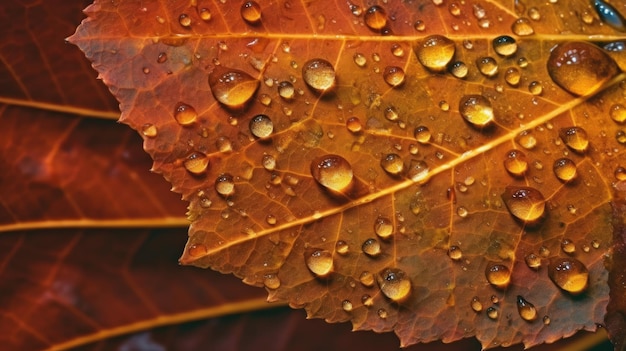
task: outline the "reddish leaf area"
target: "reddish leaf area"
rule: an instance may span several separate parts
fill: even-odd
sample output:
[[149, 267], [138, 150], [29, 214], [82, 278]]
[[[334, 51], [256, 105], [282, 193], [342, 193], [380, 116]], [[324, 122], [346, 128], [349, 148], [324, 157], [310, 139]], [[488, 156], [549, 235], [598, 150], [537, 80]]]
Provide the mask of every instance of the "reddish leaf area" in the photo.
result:
[[[334, 322], [351, 320], [356, 330], [395, 331], [404, 345], [441, 339], [444, 343], [476, 335], [483, 348], [520, 343], [530, 346], [566, 337], [581, 329], [594, 330], [603, 320], [609, 300], [609, 283], [604, 261], [612, 243], [611, 184], [622, 178], [624, 144], [623, 117], [622, 52], [605, 52], [597, 45], [624, 39], [588, 2], [548, 3], [541, 1], [502, 4], [490, 1], [470, 3], [408, 2], [380, 5], [327, 2], [273, 1], [258, 4], [199, 2], [94, 2], [71, 41], [83, 50], [122, 105], [121, 121], [140, 131], [155, 166], [190, 203], [188, 218], [193, 220], [182, 262], [235, 274], [249, 284], [267, 287], [270, 300], [287, 301], [294, 307], [304, 307], [308, 315]], [[561, 272], [577, 266], [580, 272], [562, 278]], [[581, 65], [568, 71], [569, 54]]]
[[616, 186], [616, 195], [613, 203], [614, 219], [614, 240], [611, 265], [611, 273], [609, 277], [609, 281], [611, 285], [611, 300], [608, 307], [608, 312], [605, 318], [607, 326], [612, 332], [611, 338], [616, 350], [626, 350], [626, 345], [624, 341], [626, 338], [626, 240], [626, 183], [622, 182]]

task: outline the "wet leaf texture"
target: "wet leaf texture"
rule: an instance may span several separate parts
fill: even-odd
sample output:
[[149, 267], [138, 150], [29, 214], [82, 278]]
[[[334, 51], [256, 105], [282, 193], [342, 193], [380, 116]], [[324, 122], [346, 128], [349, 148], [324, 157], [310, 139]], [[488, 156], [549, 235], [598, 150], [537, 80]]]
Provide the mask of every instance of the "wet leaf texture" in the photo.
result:
[[581, 329], [594, 330], [603, 320], [610, 294], [605, 259], [612, 245], [612, 185], [624, 180], [624, 76], [622, 2], [609, 3], [524, 1], [515, 3], [432, 1], [377, 4], [350, 2], [198, 2], [94, 2], [71, 41], [82, 48], [121, 103], [122, 120], [141, 133], [155, 166], [190, 203], [188, 217], [193, 221], [181, 262], [235, 274], [249, 284], [266, 287], [270, 300], [288, 301], [293, 307], [304, 307], [309, 315], [332, 322], [351, 321], [356, 330], [394, 331], [404, 345], [440, 339], [447, 342], [475, 335], [485, 348], [522, 342], [527, 346], [554, 341]]

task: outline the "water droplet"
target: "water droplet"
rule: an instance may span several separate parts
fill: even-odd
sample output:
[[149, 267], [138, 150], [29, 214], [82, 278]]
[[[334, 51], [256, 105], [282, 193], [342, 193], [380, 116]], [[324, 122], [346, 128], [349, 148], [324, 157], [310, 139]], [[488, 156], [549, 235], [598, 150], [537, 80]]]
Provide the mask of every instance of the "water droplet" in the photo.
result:
[[411, 284], [404, 271], [396, 268], [386, 268], [377, 277], [377, 282], [383, 294], [394, 302], [402, 302], [411, 294]]
[[501, 289], [506, 288], [510, 282], [511, 273], [510, 269], [506, 266], [501, 264], [497, 264], [492, 262], [486, 267], [485, 274], [488, 282], [495, 287]]
[[562, 251], [568, 254], [572, 254], [575, 253], [576, 249], [575, 245], [570, 239], [564, 238], [561, 242], [561, 247]]
[[266, 274], [264, 277], [264, 285], [269, 289], [277, 289], [279, 288], [281, 284], [280, 280], [276, 274]]
[[555, 258], [550, 261], [548, 275], [553, 282], [561, 289], [572, 294], [580, 294], [588, 287], [588, 278], [589, 274], [587, 269], [583, 263], [574, 258], [568, 257], [563, 258]]
[[471, 309], [478, 313], [482, 311], [483, 307], [483, 306], [478, 297], [476, 296], [474, 296], [471, 301], [470, 303]]
[[454, 56], [455, 50], [455, 45], [453, 41], [441, 35], [433, 35], [426, 38], [415, 47], [415, 51], [418, 59], [421, 64], [428, 69], [436, 72], [440, 72], [445, 70], [448, 64]]
[[451, 74], [457, 78], [462, 79], [466, 77], [469, 71], [468, 67], [465, 63], [461, 61], [456, 61], [458, 62], [454, 62], [450, 67], [450, 70]]
[[267, 224], [271, 225], [275, 225], [277, 223], [277, 219], [273, 214], [272, 216], [271, 214], [266, 216], [266, 220]]
[[331, 191], [340, 192], [347, 190], [352, 183], [353, 179], [353, 173], [352, 168], [348, 161], [339, 155], [328, 154], [314, 159], [310, 168], [311, 174], [318, 183]]
[[499, 315], [497, 308], [496, 308], [492, 306], [488, 307], [486, 311], [487, 315], [490, 319], [494, 320], [498, 318], [498, 313]]
[[620, 124], [626, 123], [626, 108], [624, 105], [620, 104], [615, 104], [611, 106], [610, 111], [610, 116], [612, 120]]
[[399, 119], [399, 115], [395, 107], [391, 106], [390, 106], [386, 108], [384, 112], [385, 118], [389, 120], [390, 121], [396, 121]]
[[617, 180], [622, 181], [626, 181], [626, 168], [619, 166], [615, 169], [614, 174], [614, 176]]
[[193, 258], [197, 258], [208, 254], [208, 249], [205, 244], [200, 243], [197, 243], [190, 245], [187, 250], [188, 254]]
[[547, 64], [548, 72], [553, 81], [565, 90], [575, 95], [582, 96], [592, 94], [619, 72], [616, 63], [606, 53], [596, 46], [592, 44], [584, 42], [567, 42], [556, 46], [552, 50]]
[[411, 160], [411, 162], [407, 172], [407, 176], [414, 182], [419, 182], [426, 178], [428, 174], [429, 168], [425, 161], [419, 160]]
[[528, 11], [528, 15], [530, 18], [531, 19], [535, 21], [539, 21], [541, 19], [541, 15], [537, 7], [531, 7]]
[[498, 65], [495, 59], [491, 57], [482, 57], [476, 60], [476, 64], [478, 68], [481, 73], [482, 74], [487, 77], [491, 77], [495, 76], [498, 72]]
[[426, 144], [430, 141], [431, 137], [431, 133], [427, 126], [417, 126], [414, 132], [415, 139], [422, 144]]
[[462, 259], [463, 255], [462, 251], [459, 246], [453, 245], [448, 249], [448, 256], [453, 260], [457, 261], [461, 259]]
[[393, 87], [397, 87], [403, 84], [405, 78], [405, 74], [402, 68], [395, 66], [387, 66], [384, 70], [383, 77], [386, 83]]
[[380, 319], [386, 319], [388, 317], [388, 313], [385, 309], [381, 308], [379, 309], [378, 309], [377, 313]]
[[175, 109], [174, 116], [178, 123], [184, 126], [192, 125], [196, 120], [197, 116], [198, 116], [196, 110], [192, 106], [183, 103], [179, 103]]
[[342, 309], [347, 312], [348, 312], [352, 311], [353, 307], [353, 304], [348, 300], [343, 300], [342, 303]]
[[528, 150], [532, 149], [536, 146], [537, 142], [536, 138], [530, 133], [528, 132], [523, 132], [518, 136], [517, 141], [521, 146]]
[[178, 20], [179, 20], [179, 24], [184, 27], [190, 27], [191, 23], [192, 22], [190, 17], [186, 14], [182, 13], [184, 14], [180, 14]]
[[254, 1], [248, 1], [243, 3], [240, 10], [241, 15], [244, 20], [248, 23], [252, 25], [256, 25], [260, 22], [262, 13], [260, 5]]
[[215, 188], [218, 193], [223, 196], [226, 197], [233, 195], [235, 191], [235, 184], [232, 175], [226, 173], [220, 175], [215, 182]]
[[516, 41], [512, 37], [504, 35], [505, 36], [500, 36], [494, 39], [492, 43], [493, 47], [497, 54], [502, 56], [507, 57], [511, 56], [515, 54], [517, 50], [517, 45]]
[[371, 272], [367, 271], [363, 271], [359, 277], [359, 281], [365, 286], [367, 287], [371, 287], [374, 285], [375, 281], [374, 276]]
[[163, 63], [167, 61], [167, 53], [163, 52], [160, 52], [157, 58], [157, 63]]
[[462, 218], [464, 218], [468, 216], [469, 212], [466, 207], [460, 206], [459, 206], [456, 211], [458, 216]]
[[602, 0], [594, 0], [593, 3], [594, 7], [600, 18], [603, 22], [618, 30], [622, 32], [626, 31], [626, 22], [620, 13], [610, 4]]
[[364, 306], [369, 307], [373, 305], [373, 299], [370, 295], [366, 294], [365, 294], [361, 297], [361, 301]]
[[569, 182], [573, 180], [576, 176], [577, 170], [576, 164], [572, 160], [568, 158], [560, 158], [554, 162], [553, 169], [555, 174], [558, 179], [564, 182]]
[[491, 104], [488, 99], [481, 95], [466, 95], [461, 98], [459, 105], [459, 111], [463, 118], [473, 126], [480, 128], [488, 126], [493, 122], [494, 114]]
[[439, 102], [439, 108], [443, 111], [449, 111], [450, 106], [449, 105], [447, 101], [443, 100]]
[[366, 65], [367, 61], [367, 59], [363, 54], [359, 53], [355, 53], [353, 57], [353, 59], [356, 65], [360, 67], [364, 67]]
[[420, 31], [424, 31], [425, 29], [425, 22], [421, 20], [416, 20], [414, 24], [414, 26], [415, 30]]
[[541, 83], [537, 81], [534, 81], [529, 84], [528, 89], [531, 94], [536, 96], [541, 95], [543, 91], [543, 87]]
[[519, 36], [528, 36], [534, 34], [534, 29], [529, 19], [525, 18], [519, 18], [513, 23], [512, 28], [513, 33]]
[[225, 137], [221, 137], [216, 140], [216, 146], [220, 152], [225, 153], [232, 151], [232, 144], [230, 140]]
[[194, 152], [187, 157], [183, 163], [186, 170], [193, 174], [199, 175], [205, 172], [208, 167], [209, 163], [209, 159], [205, 154], [198, 152]]
[[526, 321], [534, 321], [537, 317], [537, 313], [536, 309], [533, 304], [524, 299], [522, 296], [518, 295], [517, 298], [517, 306], [520, 317]]
[[515, 217], [525, 223], [529, 223], [531, 224], [539, 220], [543, 215], [545, 211], [545, 199], [541, 193], [537, 189], [530, 187], [507, 186], [502, 196], [503, 200], [510, 213]]
[[533, 252], [525, 256], [525, 261], [528, 267], [532, 269], [539, 269], [541, 266], [541, 258], [540, 258], [536, 255]]
[[346, 126], [349, 131], [353, 133], [359, 133], [362, 129], [362, 125], [358, 117], [350, 117], [346, 122]]
[[616, 132], [616, 141], [621, 144], [626, 145], [626, 132], [621, 130]]
[[250, 132], [257, 138], [266, 138], [270, 136], [273, 132], [273, 123], [268, 116], [263, 114], [260, 114], [255, 116], [250, 120], [249, 125]]
[[519, 84], [521, 77], [521, 75], [520, 70], [514, 67], [511, 67], [506, 70], [505, 75], [505, 81], [510, 85], [515, 87]]
[[207, 8], [200, 8], [198, 11], [199, 17], [204, 21], [210, 21], [212, 16], [212, 15], [209, 9]]
[[293, 99], [295, 95], [295, 89], [292, 83], [288, 81], [283, 81], [278, 84], [278, 92], [280, 97], [288, 101]]
[[158, 133], [157, 127], [155, 125], [148, 123], [147, 123], [143, 125], [141, 131], [144, 136], [151, 138], [156, 137]]
[[310, 249], [305, 252], [305, 261], [308, 268], [312, 273], [319, 277], [326, 277], [332, 272], [333, 268], [333, 260], [332, 255], [329, 251], [321, 249]]
[[375, 222], [374, 225], [374, 230], [377, 236], [378, 236], [383, 239], [387, 239], [391, 237], [394, 231], [393, 224], [391, 220], [385, 217], [378, 217]]
[[388, 174], [393, 175], [398, 175], [402, 173], [404, 169], [404, 164], [400, 156], [397, 154], [391, 153], [393, 154], [388, 154], [384, 156], [381, 160], [381, 166]]
[[231, 69], [221, 66], [217, 66], [209, 75], [208, 81], [213, 95], [217, 101], [230, 108], [240, 108], [250, 100], [257, 90], [259, 86], [259, 81], [255, 79], [245, 72], [235, 69]]
[[371, 238], [365, 241], [362, 245], [362, 251], [366, 254], [371, 257], [375, 257], [379, 255], [380, 255], [381, 251], [380, 243], [375, 239]]
[[545, 315], [542, 319], [544, 325], [549, 325], [551, 322], [551, 320], [549, 316], [547, 315]]
[[335, 87], [335, 77], [336, 76], [334, 68], [331, 63], [323, 59], [318, 59], [307, 60], [302, 69], [302, 75], [306, 84], [318, 93], [324, 93]]
[[344, 255], [348, 253], [349, 247], [347, 243], [343, 240], [338, 240], [336, 243], [335, 248], [337, 253], [341, 254], [339, 255]]
[[504, 162], [504, 166], [507, 171], [512, 175], [518, 177], [523, 176], [526, 172], [528, 168], [528, 162], [526, 156], [522, 151], [518, 150], [510, 150], [507, 154]]
[[404, 55], [404, 50], [401, 44], [393, 44], [391, 47], [391, 51], [394, 56], [399, 57], [403, 57]]
[[493, 294], [490, 298], [490, 299], [493, 304], [497, 304], [499, 303], [499, 299], [498, 296], [494, 295]]
[[585, 130], [579, 127], [560, 128], [559, 135], [565, 144], [567, 146], [574, 151], [582, 153], [585, 152], [589, 144], [588, 136]]
[[371, 30], [378, 31], [382, 30], [386, 26], [387, 22], [387, 15], [385, 9], [377, 5], [369, 7], [366, 11], [364, 15], [364, 22]]

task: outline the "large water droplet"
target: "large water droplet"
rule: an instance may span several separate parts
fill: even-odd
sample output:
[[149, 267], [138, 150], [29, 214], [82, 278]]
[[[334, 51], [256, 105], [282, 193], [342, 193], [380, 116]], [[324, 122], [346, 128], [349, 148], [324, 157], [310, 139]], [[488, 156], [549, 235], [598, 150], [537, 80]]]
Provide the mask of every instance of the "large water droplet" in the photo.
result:
[[215, 184], [215, 188], [218, 193], [223, 196], [226, 197], [233, 195], [235, 191], [235, 184], [232, 175], [226, 173], [221, 175], [216, 179]]
[[538, 221], [543, 215], [545, 211], [545, 198], [537, 189], [530, 187], [526, 187], [508, 186], [502, 195], [503, 200], [510, 213], [515, 217], [523, 222], [532, 224]]
[[404, 271], [394, 268], [386, 268], [377, 277], [377, 282], [383, 294], [394, 302], [402, 302], [411, 294], [411, 283]]
[[495, 76], [498, 72], [498, 65], [495, 59], [491, 57], [482, 57], [476, 60], [476, 64], [478, 68], [481, 73], [482, 74], [487, 77], [491, 77]]
[[174, 114], [175, 120], [180, 124], [184, 126], [188, 126], [194, 123], [197, 119], [198, 115], [195, 109], [191, 106], [187, 104], [183, 103], [178, 103], [175, 109]]
[[490, 125], [494, 119], [494, 114], [492, 106], [488, 99], [481, 95], [466, 95], [461, 98], [459, 105], [459, 112], [465, 120], [473, 126], [480, 128]]
[[552, 50], [547, 65], [548, 71], [553, 81], [565, 90], [573, 94], [581, 96], [592, 94], [599, 89], [602, 85], [615, 76], [618, 72], [618, 68], [614, 60], [598, 47], [592, 44], [584, 42], [567, 42], [556, 46]]
[[604, 22], [616, 29], [623, 32], [626, 31], [626, 22], [621, 14], [610, 4], [602, 0], [594, 0], [593, 3], [594, 7], [600, 18]]
[[375, 257], [380, 255], [381, 251], [380, 243], [375, 239], [371, 238], [365, 241], [362, 245], [362, 251], [366, 254], [371, 257]]
[[518, 312], [521, 318], [527, 321], [534, 321], [537, 317], [537, 313], [536, 309], [533, 304], [524, 299], [522, 296], [518, 295], [517, 298], [517, 304]]
[[332, 255], [329, 251], [321, 249], [312, 249], [305, 252], [305, 261], [308, 268], [312, 273], [319, 277], [326, 277], [332, 272], [333, 268], [333, 260]]
[[564, 182], [569, 182], [573, 180], [576, 176], [577, 172], [577, 168], [575, 163], [571, 159], [567, 158], [560, 158], [554, 162], [553, 169], [555, 174], [558, 179]]
[[334, 68], [331, 63], [323, 59], [316, 58], [308, 61], [303, 65], [302, 72], [302, 77], [307, 85], [317, 92], [322, 94], [334, 88], [336, 75]]
[[501, 289], [506, 288], [510, 282], [511, 272], [509, 268], [504, 265], [491, 262], [486, 268], [485, 273], [488, 282], [495, 287]]
[[504, 168], [512, 175], [518, 177], [523, 176], [526, 172], [528, 168], [528, 162], [526, 156], [522, 151], [518, 150], [512, 150], [507, 153], [504, 163]]
[[268, 116], [263, 114], [259, 114], [254, 117], [250, 120], [249, 127], [250, 131], [255, 137], [260, 138], [266, 138], [272, 134], [273, 130], [273, 123]]
[[209, 157], [202, 153], [198, 152], [194, 152], [188, 156], [183, 163], [186, 170], [195, 175], [199, 175], [205, 172], [208, 167], [209, 163]]
[[372, 30], [376, 31], [380, 31], [386, 26], [387, 22], [387, 15], [385, 10], [381, 6], [376, 5], [369, 7], [366, 11], [364, 15], [364, 21], [367, 26]]
[[208, 81], [213, 95], [217, 101], [230, 108], [240, 108], [246, 104], [252, 98], [259, 86], [259, 81], [255, 79], [245, 72], [220, 66], [216, 66], [214, 70], [209, 75]]
[[353, 180], [353, 173], [352, 168], [348, 161], [339, 155], [328, 154], [314, 159], [310, 167], [311, 174], [318, 183], [328, 189], [337, 192], [342, 192], [348, 189]]
[[561, 289], [572, 294], [580, 294], [588, 287], [588, 278], [589, 274], [587, 269], [583, 263], [574, 258], [568, 257], [564, 258], [555, 258], [550, 261], [548, 270], [548, 274], [551, 280]]
[[403, 84], [405, 79], [405, 74], [403, 69], [399, 67], [395, 66], [387, 66], [383, 73], [383, 77], [386, 83], [393, 87], [397, 87]]
[[432, 71], [439, 72], [444, 71], [449, 62], [451, 61], [455, 53], [455, 46], [454, 42], [446, 37], [439, 35], [432, 35], [416, 45], [415, 50], [418, 59], [421, 64]]
[[381, 166], [388, 174], [393, 175], [398, 175], [402, 173], [404, 169], [404, 164], [401, 158], [398, 154], [392, 153], [393, 154], [388, 154], [384, 156], [381, 160]]
[[589, 144], [589, 139], [587, 134], [585, 130], [579, 127], [560, 128], [559, 135], [565, 144], [567, 146], [574, 151], [581, 153], [586, 151]]
[[393, 224], [391, 220], [385, 217], [378, 217], [375, 222], [374, 225], [374, 230], [377, 236], [378, 236], [383, 239], [387, 239], [392, 236], [394, 228], [393, 229]]
[[494, 39], [492, 43], [493, 47], [497, 54], [502, 56], [507, 57], [511, 56], [515, 54], [517, 50], [517, 45], [516, 41], [512, 37], [504, 35], [505, 36], [500, 36]]
[[248, 23], [254, 25], [259, 23], [261, 19], [262, 13], [260, 5], [254, 1], [247, 1], [242, 4], [240, 11], [242, 18]]

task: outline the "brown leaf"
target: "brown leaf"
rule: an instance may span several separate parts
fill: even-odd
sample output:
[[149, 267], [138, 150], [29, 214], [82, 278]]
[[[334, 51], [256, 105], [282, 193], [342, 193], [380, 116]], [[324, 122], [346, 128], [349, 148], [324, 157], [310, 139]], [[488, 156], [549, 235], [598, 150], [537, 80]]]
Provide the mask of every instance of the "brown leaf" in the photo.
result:
[[[394, 330], [404, 345], [441, 339], [448, 342], [476, 334], [484, 348], [521, 342], [528, 346], [555, 341], [580, 329], [593, 330], [603, 321], [609, 290], [603, 261], [611, 244], [611, 183], [624, 151], [621, 112], [621, 52], [605, 52], [595, 44], [622, 39], [621, 29], [606, 24], [586, 1], [563, 5], [532, 1], [514, 8], [490, 2], [467, 4], [401, 3], [366, 8], [344, 3], [271, 2], [258, 7], [208, 3], [113, 3], [96, 1], [71, 41], [81, 47], [121, 103], [122, 121], [144, 134], [145, 147], [155, 161], [154, 165], [190, 203], [190, 238], [181, 261], [236, 274], [249, 284], [268, 287], [271, 300], [281, 300], [331, 322], [351, 320], [355, 329]], [[558, 275], [572, 266], [580, 270], [573, 281]]]

